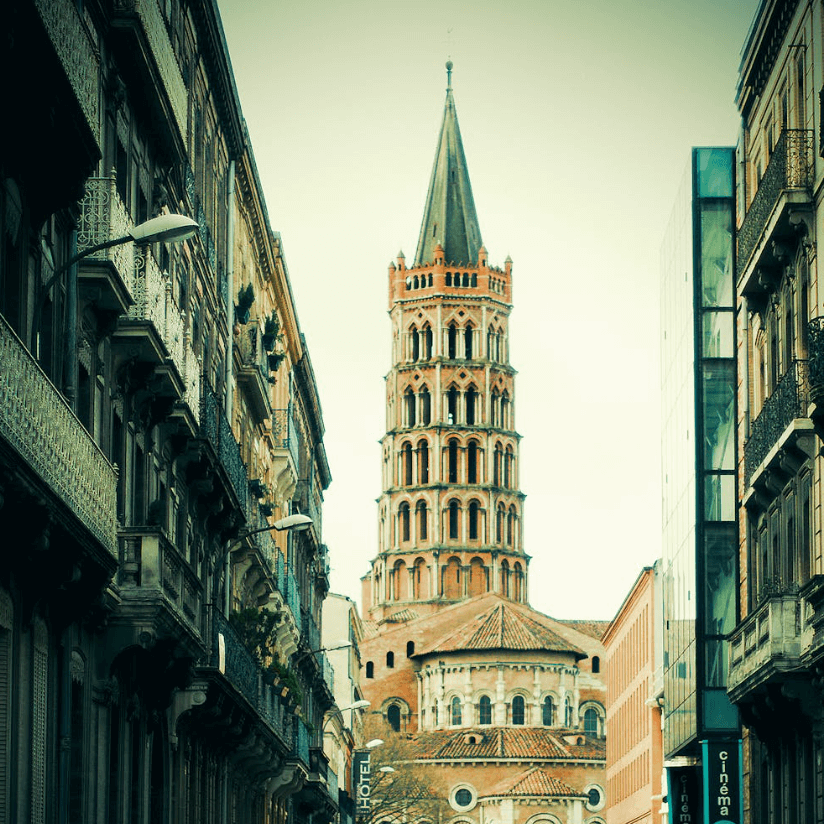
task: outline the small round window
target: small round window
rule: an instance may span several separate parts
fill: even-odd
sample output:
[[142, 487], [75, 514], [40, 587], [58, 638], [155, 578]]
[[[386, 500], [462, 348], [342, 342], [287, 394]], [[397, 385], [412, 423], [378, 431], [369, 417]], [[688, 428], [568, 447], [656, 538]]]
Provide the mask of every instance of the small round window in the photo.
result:
[[584, 791], [587, 797], [586, 807], [590, 812], [595, 812], [601, 809], [605, 803], [605, 799], [604, 792], [600, 786], [596, 785], [588, 785]]
[[463, 788], [456, 791], [455, 798], [456, 805], [463, 808], [468, 807], [472, 804], [472, 794], [467, 788]]

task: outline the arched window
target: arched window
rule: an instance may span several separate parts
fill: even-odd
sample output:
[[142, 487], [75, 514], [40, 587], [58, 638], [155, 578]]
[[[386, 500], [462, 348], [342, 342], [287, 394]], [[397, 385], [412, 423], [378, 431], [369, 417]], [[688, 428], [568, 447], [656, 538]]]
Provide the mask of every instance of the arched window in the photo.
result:
[[431, 418], [431, 399], [428, 387], [424, 386], [421, 389], [419, 394], [420, 398], [421, 421], [422, 425], [429, 425]]
[[595, 709], [591, 707], [585, 710], [583, 718], [585, 735], [598, 736], [599, 732], [599, 715]]
[[593, 673], [600, 673], [600, 660], [599, 656], [592, 656], [591, 669]]
[[503, 560], [501, 564], [501, 592], [504, 597], [510, 597], [510, 572], [508, 560]]
[[423, 500], [419, 500], [416, 505], [416, 521], [418, 536], [419, 540], [426, 540], [428, 536], [428, 531], [426, 502]]
[[467, 447], [467, 483], [474, 484], [478, 483], [478, 442], [474, 440], [469, 440]]
[[423, 485], [429, 483], [429, 456], [428, 443], [424, 438], [417, 443], [418, 455], [418, 478], [419, 484]]
[[[420, 344], [418, 331], [416, 327], [412, 326], [409, 333], [411, 340], [411, 360], [414, 362], [419, 360], [420, 354]], [[417, 287], [417, 281], [416, 283], [416, 289]]]
[[374, 663], [371, 661], [367, 661], [365, 666], [366, 678], [370, 679], [374, 678]]
[[403, 502], [399, 508], [400, 533], [401, 541], [410, 541], [410, 508], [408, 502]]
[[523, 570], [520, 562], [516, 562], [513, 569], [514, 587], [514, 599], [520, 603], [523, 599]]
[[462, 722], [462, 712], [461, 701], [459, 697], [456, 696], [451, 699], [450, 706], [450, 722], [452, 726], [460, 726]]
[[474, 331], [472, 326], [468, 324], [465, 328], [464, 333], [464, 338], [465, 358], [470, 361], [473, 357], [473, 333]]
[[492, 326], [489, 326], [487, 333], [487, 355], [488, 359], [492, 361], [496, 359], [494, 357], [495, 347], [495, 336], [494, 331]]
[[393, 703], [388, 706], [386, 716], [388, 725], [396, 732], [400, 732], [401, 726], [401, 707], [397, 704]]
[[505, 510], [503, 504], [499, 504], [496, 513], [496, 540], [499, 544], [503, 542], [503, 533], [505, 517]]
[[491, 394], [490, 407], [490, 420], [491, 426], [496, 427], [500, 426], [499, 413], [499, 394], [497, 389], [494, 389]]
[[479, 536], [479, 505], [477, 501], [471, 501], [468, 510], [468, 536], [470, 540], [477, 540]]
[[414, 392], [411, 388], [407, 388], [404, 394], [404, 400], [406, 420], [406, 424], [409, 428], [415, 426], [416, 418], [416, 400]]
[[449, 503], [449, 539], [458, 539], [459, 535], [459, 503], [456, 499], [452, 499]]
[[502, 394], [501, 403], [500, 426], [504, 429], [511, 430], [512, 428], [510, 418], [511, 412], [509, 395], [506, 391]]
[[432, 329], [427, 323], [422, 330], [423, 340], [423, 360], [430, 360], [433, 355], [433, 334]]
[[452, 284], [452, 273], [450, 272], [446, 272], [445, 275], [445, 285], [447, 286], [451, 286]]
[[565, 727], [572, 727], [572, 707], [569, 698], [566, 697], [564, 703], [564, 723]]
[[469, 287], [469, 273], [465, 272], [464, 274], [463, 272], [462, 285], [465, 287]]
[[445, 597], [449, 599], [455, 599], [461, 597], [462, 593], [461, 576], [461, 565], [458, 557], [451, 557], [443, 569], [443, 592]]
[[406, 645], [406, 654], [408, 658], [415, 654], [415, 645], [414, 641], [408, 641]]
[[394, 668], [394, 655], [393, 651], [388, 651], [386, 654], [386, 666], [389, 668]]
[[457, 325], [453, 322], [448, 326], [447, 349], [447, 355], [449, 359], [454, 360], [457, 356]]
[[474, 386], [470, 385], [466, 391], [465, 396], [465, 423], [468, 425], [475, 425], [475, 413], [476, 401], [478, 393]]
[[410, 487], [413, 483], [413, 469], [412, 446], [410, 442], [406, 440], [401, 447], [404, 484]]
[[501, 486], [502, 465], [503, 457], [503, 451], [501, 443], [499, 442], [495, 443], [494, 455], [493, 486]]
[[397, 560], [393, 567], [392, 576], [392, 583], [394, 600], [408, 600], [408, 576], [406, 564], [403, 560]]
[[516, 518], [515, 507], [511, 506], [508, 512], [507, 519], [507, 540], [506, 542], [508, 546], [515, 546]]
[[479, 557], [471, 559], [470, 568], [469, 593], [470, 597], [474, 597], [482, 594], [487, 591], [487, 572], [483, 562]]
[[458, 441], [455, 437], [448, 441], [448, 483], [458, 483]]
[[511, 707], [512, 725], [525, 725], [525, 701], [523, 697], [519, 695], [513, 696]]
[[545, 726], [552, 726], [555, 721], [555, 709], [553, 699], [551, 696], [546, 696], [542, 705], [542, 724]]
[[478, 723], [481, 725], [488, 725], [492, 723], [492, 710], [490, 697], [483, 694], [479, 700], [478, 709]]
[[418, 558], [414, 563], [413, 582], [414, 596], [417, 599], [429, 598], [429, 581], [427, 577], [426, 563], [423, 558]]
[[515, 486], [514, 467], [514, 451], [512, 445], [508, 445], [506, 451], [504, 458], [504, 477], [505, 475], [504, 486], [507, 488], [512, 488]]
[[454, 387], [450, 387], [447, 393], [447, 398], [448, 424], [456, 424], [458, 421], [458, 390]]

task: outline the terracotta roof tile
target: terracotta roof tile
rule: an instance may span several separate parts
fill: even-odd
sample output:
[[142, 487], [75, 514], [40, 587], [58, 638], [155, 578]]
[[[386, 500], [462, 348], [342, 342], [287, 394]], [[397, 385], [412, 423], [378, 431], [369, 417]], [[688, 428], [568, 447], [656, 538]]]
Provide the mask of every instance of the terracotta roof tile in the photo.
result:
[[[605, 756], [604, 740], [581, 735], [577, 731], [531, 727], [482, 727], [432, 731], [410, 735], [411, 749], [414, 759], [456, 760], [505, 758], [530, 760], [541, 759], [564, 760], [570, 759], [603, 760]], [[565, 741], [565, 736], [573, 737], [582, 744], [572, 744]]]
[[571, 652], [579, 658], [588, 657], [581, 649], [567, 641], [530, 615], [501, 600], [485, 612], [478, 615], [423, 651], [419, 655], [475, 650], [538, 650], [560, 652]]
[[481, 797], [521, 796], [570, 797], [581, 798], [585, 796], [539, 767], [534, 767], [517, 776], [505, 779]]

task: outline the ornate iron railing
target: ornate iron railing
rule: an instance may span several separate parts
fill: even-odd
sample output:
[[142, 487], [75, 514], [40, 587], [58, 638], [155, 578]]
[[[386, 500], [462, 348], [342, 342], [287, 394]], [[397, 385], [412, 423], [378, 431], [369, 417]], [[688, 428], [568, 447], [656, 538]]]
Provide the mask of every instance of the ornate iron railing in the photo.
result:
[[765, 401], [761, 412], [752, 423], [750, 436], [744, 446], [745, 474], [747, 480], [763, 460], [787, 427], [794, 419], [805, 416], [807, 412], [807, 404], [810, 396], [809, 361], [796, 360], [777, 384], [772, 393]]
[[297, 735], [294, 743], [293, 754], [299, 759], [309, 768], [310, 763], [310, 755], [309, 744], [310, 736], [307, 728], [302, 719], [298, 719], [297, 730]]
[[186, 142], [187, 132], [187, 89], [157, 0], [114, 0], [114, 10], [116, 15], [135, 14], [139, 21], [162, 82], [163, 87], [169, 100], [180, 135]]
[[259, 680], [261, 675], [261, 665], [246, 648], [225, 616], [219, 610], [214, 610], [212, 616], [213, 635], [214, 641], [211, 665], [223, 673], [226, 677], [253, 706], [258, 707]]
[[117, 475], [115, 470], [14, 331], [0, 314], [0, 434], [68, 507], [80, 521], [113, 556], [117, 558], [116, 517], [116, 497]]
[[823, 395], [823, 317], [818, 317], [808, 323], [808, 338], [807, 342], [808, 352], [809, 376], [812, 399], [821, 403]]
[[810, 130], [786, 130], [781, 133], [759, 186], [737, 236], [737, 276], [744, 271], [754, 250], [760, 241], [771, 213], [782, 192], [791, 189], [811, 191], [813, 185], [814, 155], [814, 132]]
[[291, 409], [278, 409], [272, 411], [272, 435], [276, 447], [287, 449], [292, 458], [297, 472], [300, 468], [300, 448], [298, 436], [298, 430], [295, 424]]
[[[85, 195], [81, 205], [78, 229], [77, 244], [80, 249], [87, 248], [112, 239], [126, 236], [132, 224], [129, 214], [117, 191], [116, 179], [113, 171], [112, 176], [91, 178], [87, 181]], [[99, 251], [88, 257], [92, 260], [110, 260], [133, 300], [135, 299], [135, 246], [131, 243], [126, 243]]]
[[100, 60], [95, 46], [90, 40], [88, 32], [92, 27], [87, 28], [78, 15], [76, 4], [69, 2], [56, 2], [52, 0], [36, 0], [36, 7], [78, 102], [87, 124], [98, 146], [102, 147], [100, 128], [100, 97], [99, 88], [100, 72], [99, 68]]
[[217, 398], [211, 388], [205, 386], [202, 398], [200, 428], [201, 435], [210, 442], [224, 469], [237, 496], [242, 511], [245, 515], [248, 510], [248, 482], [246, 470], [241, 457], [240, 448], [218, 402]]

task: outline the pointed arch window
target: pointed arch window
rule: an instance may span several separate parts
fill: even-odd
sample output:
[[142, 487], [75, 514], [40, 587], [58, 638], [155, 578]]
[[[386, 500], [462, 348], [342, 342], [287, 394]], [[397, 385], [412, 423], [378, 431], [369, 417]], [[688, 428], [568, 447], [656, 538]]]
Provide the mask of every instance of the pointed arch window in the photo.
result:
[[474, 328], [469, 324], [465, 327], [464, 334], [464, 350], [465, 359], [470, 360], [474, 358], [473, 349]]
[[419, 484], [423, 485], [429, 483], [429, 452], [428, 443], [424, 438], [418, 442], [417, 448], [418, 452], [418, 478]]
[[457, 326], [454, 322], [449, 324], [447, 338], [447, 355], [449, 359], [454, 360], [457, 356], [457, 347], [458, 331]]
[[416, 503], [416, 521], [418, 534], [418, 538], [422, 540], [426, 540], [428, 536], [427, 510], [425, 501], [421, 500]]
[[469, 440], [467, 447], [467, 483], [474, 484], [478, 483], [478, 457], [479, 451], [478, 442], [474, 440]]
[[[431, 325], [427, 324], [422, 328], [423, 344], [423, 356], [424, 360], [431, 360], [433, 355], [433, 334]], [[431, 280], [429, 285], [432, 285]]]
[[512, 446], [508, 445], [503, 458], [503, 486], [506, 488], [512, 488], [511, 470], [512, 458]]
[[525, 702], [524, 697], [520, 695], [513, 696], [511, 707], [512, 725], [525, 725]]
[[[420, 345], [419, 334], [416, 326], [412, 326], [410, 330], [411, 346], [411, 360], [414, 362], [418, 361], [420, 356]], [[417, 287], [417, 276], [416, 278], [416, 289]]]
[[522, 566], [520, 562], [516, 562], [513, 569], [514, 587], [514, 599], [520, 603], [523, 599], [524, 583]]
[[449, 424], [456, 424], [458, 421], [458, 390], [454, 387], [450, 387], [447, 393], [447, 409], [448, 413], [447, 422]]
[[409, 486], [413, 485], [413, 464], [412, 445], [409, 441], [405, 441], [401, 447], [403, 479], [404, 485]]
[[476, 401], [478, 394], [476, 388], [471, 384], [466, 391], [465, 396], [465, 421], [467, 425], [475, 425], [475, 415]]
[[416, 398], [412, 388], [406, 388], [404, 395], [404, 404], [406, 419], [406, 423], [407, 427], [414, 427], [416, 422]]
[[501, 408], [500, 417], [500, 426], [505, 429], [512, 430], [511, 419], [511, 408], [509, 394], [506, 390], [502, 394], [500, 404]]
[[490, 422], [493, 427], [497, 427], [500, 425], [499, 408], [500, 396], [497, 389], [493, 389], [490, 400]]
[[454, 696], [451, 700], [450, 705], [450, 717], [452, 726], [460, 726], [462, 723], [462, 712], [461, 701], [458, 696]]
[[479, 700], [478, 709], [478, 723], [481, 725], [490, 725], [492, 722], [492, 709], [491, 700], [488, 695], [482, 695]]
[[452, 499], [449, 504], [448, 516], [449, 526], [449, 539], [458, 539], [459, 535], [459, 503], [456, 499]]
[[496, 360], [495, 359], [494, 355], [495, 353], [495, 335], [494, 330], [492, 324], [487, 331], [487, 358], [492, 361]]
[[448, 483], [458, 483], [458, 441], [455, 437], [448, 441]]
[[545, 696], [542, 706], [542, 724], [545, 726], [552, 726], [555, 722], [555, 708], [552, 696]]
[[430, 393], [427, 387], [423, 386], [420, 391], [419, 395], [420, 399], [421, 421], [422, 425], [429, 425], [431, 420], [431, 398]]

